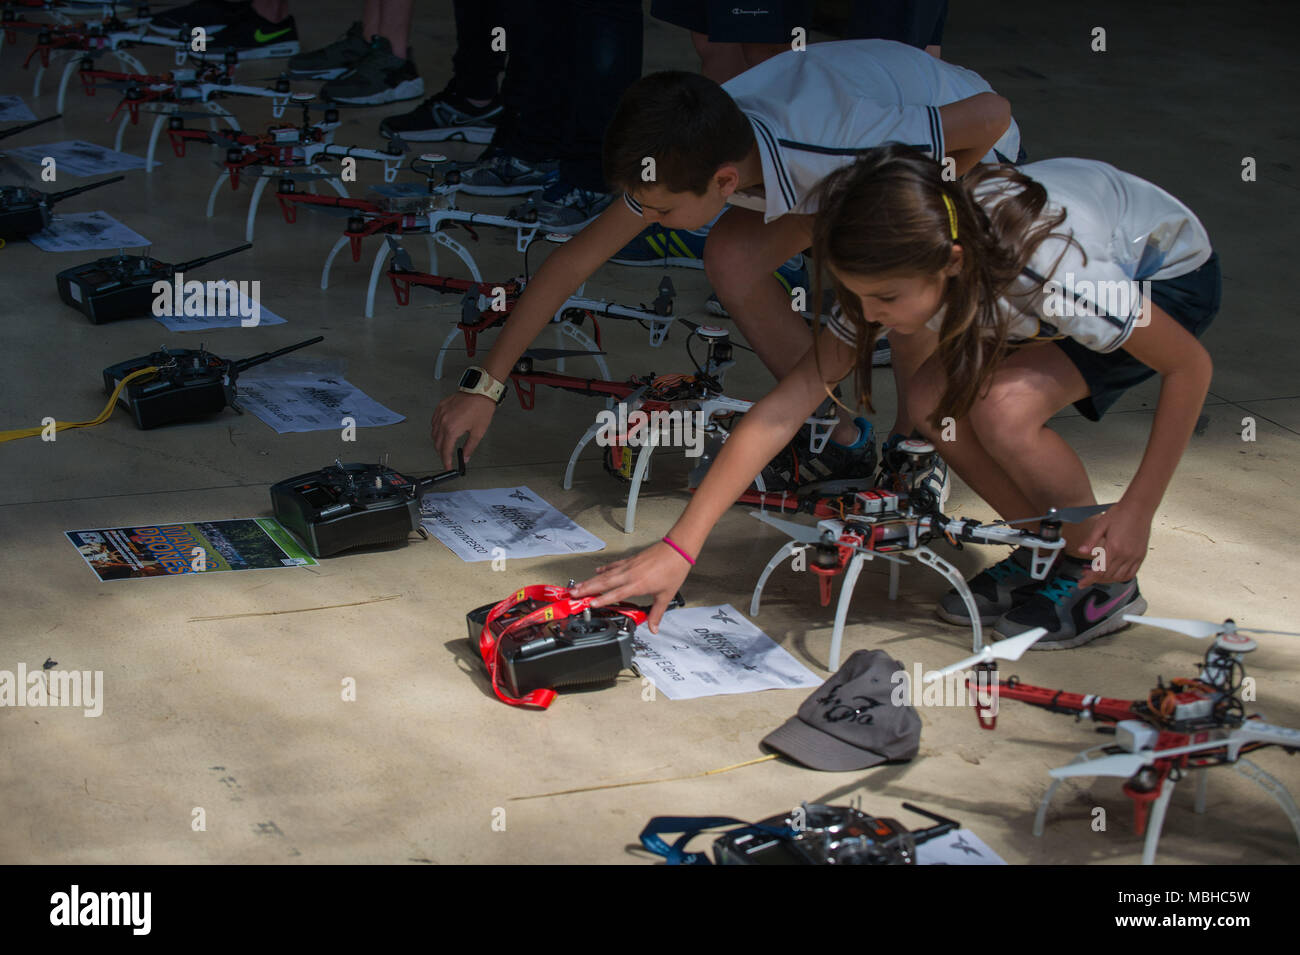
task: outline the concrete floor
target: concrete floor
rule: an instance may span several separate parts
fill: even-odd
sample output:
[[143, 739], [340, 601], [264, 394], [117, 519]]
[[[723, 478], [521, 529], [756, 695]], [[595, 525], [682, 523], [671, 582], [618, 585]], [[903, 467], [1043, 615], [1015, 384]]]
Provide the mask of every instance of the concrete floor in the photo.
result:
[[[503, 573], [460, 562], [435, 541], [329, 560], [316, 569], [98, 584], [63, 536], [65, 529], [269, 515], [268, 484], [332, 461], [341, 451], [335, 432], [277, 436], [257, 419], [227, 413], [205, 423], [140, 433], [120, 413], [99, 428], [4, 445], [0, 509], [1, 669], [42, 663], [105, 672], [105, 714], [96, 720], [63, 709], [0, 711], [0, 862], [349, 862], [645, 862], [635, 837], [650, 815], [706, 813], [758, 818], [804, 801], [862, 800], [867, 809], [912, 820], [899, 804], [908, 799], [959, 819], [1011, 863], [1134, 863], [1141, 851], [1118, 780], [1078, 780], [1059, 795], [1043, 839], [1029, 830], [1049, 769], [1098, 740], [1087, 725], [1008, 702], [996, 734], [979, 730], [967, 709], [924, 708], [921, 757], [864, 773], [820, 774], [778, 761], [713, 777], [528, 800], [517, 797], [587, 786], [696, 773], [760, 756], [759, 739], [795, 711], [804, 691], [646, 703], [633, 676], [604, 691], [562, 695], [548, 713], [518, 711], [496, 702], [464, 640], [464, 612], [526, 584], [589, 577], [597, 557], [513, 561]], [[1300, 407], [1294, 360], [1300, 329], [1289, 281], [1297, 203], [1287, 90], [1295, 91], [1296, 63], [1266, 4], [1001, 3], [954, 4], [943, 51], [1009, 96], [1032, 156], [1097, 156], [1160, 183], [1198, 210], [1223, 258], [1224, 309], [1204, 340], [1217, 364], [1203, 430], [1194, 439], [1155, 526], [1141, 583], [1153, 613], [1299, 630], [1293, 593]], [[431, 355], [455, 316], [455, 302], [428, 295], [403, 310], [382, 298], [374, 320], [361, 317], [364, 268], [343, 263], [329, 292], [317, 289], [317, 266], [337, 234], [337, 219], [281, 223], [267, 201], [254, 254], [241, 257], [231, 277], [262, 280], [266, 305], [291, 320], [283, 329], [224, 330], [202, 336], [217, 353], [238, 356], [320, 333], [313, 357], [347, 359], [348, 379], [408, 419], [391, 428], [364, 430], [345, 456], [424, 473], [436, 469], [427, 419], [466, 361], [455, 356], [443, 381], [432, 381]], [[194, 344], [145, 320], [96, 327], [58, 301], [52, 275], [92, 254], [50, 255], [19, 241], [0, 251], [0, 387], [5, 426], [90, 416], [102, 406], [99, 369], [166, 343]], [[608, 543], [606, 554], [630, 552], [661, 536], [684, 504], [684, 465], [665, 457], [630, 538], [620, 532], [621, 492], [590, 454], [569, 493], [558, 486], [568, 447], [598, 406], [589, 400], [548, 391], [531, 414], [507, 402], [462, 487], [528, 485]], [[240, 241], [244, 201], [225, 194], [210, 221], [202, 208], [215, 169], [203, 159], [168, 160], [160, 169], [67, 205], [71, 212], [101, 208], [154, 239], [156, 255], [185, 258]], [[1285, 816], [1267, 796], [1232, 772], [1212, 773], [1208, 816], [1194, 815], [1188, 785], [1174, 799], [1161, 845], [1160, 863], [1295, 863], [1300, 856]], [[1193, 675], [1202, 647], [1167, 631], [1136, 627], [1074, 652], [1032, 655], [1010, 668], [1029, 682], [1121, 697], [1141, 696], [1158, 676]], [[873, 646], [929, 668], [960, 656], [970, 636], [933, 618], [941, 580], [911, 568], [895, 604], [873, 572], [859, 585], [845, 651]], [[756, 574], [781, 541], [735, 509], [722, 520], [685, 592], [692, 603], [745, 605]], [[1117, 496], [1137, 465], [1157, 393], [1141, 387], [1099, 426], [1065, 415], [1058, 426], [1085, 458], [1100, 498]], [[822, 675], [833, 613], [818, 607], [811, 579], [777, 573], [757, 624]], [[1300, 642], [1267, 636], [1249, 662], [1269, 721], [1300, 726]], [[445, 82], [453, 39], [449, 2], [421, 3], [414, 47], [430, 93]], [[680, 343], [652, 353], [639, 328], [604, 324], [615, 374], [686, 367]], [[71, 97], [63, 120], [10, 145], [78, 138], [111, 143], [107, 101]], [[696, 67], [687, 35], [647, 18], [645, 70]], [[658, 272], [605, 266], [588, 288], [616, 298], [649, 301]], [[298, 21], [306, 47], [332, 40], [357, 3], [322, 0]], [[506, 235], [483, 228], [475, 252], [486, 276], [513, 276], [521, 264]], [[0, 53], [0, 91], [22, 93], [39, 116], [53, 111], [51, 94], [34, 101], [15, 49]], [[701, 273], [675, 270], [681, 314], [698, 317], [707, 289]], [[338, 141], [377, 144], [378, 109], [349, 112]], [[747, 355], [733, 373], [734, 393], [756, 398], [769, 382]], [[1257, 763], [1300, 792], [1300, 765], [1274, 748]], [[982, 516], [988, 509], [958, 486], [950, 510]], [[275, 613], [395, 594], [400, 598], [344, 609]], [[1001, 553], [967, 549], [952, 559], [970, 571]], [[261, 102], [234, 102], [247, 126], [268, 120]], [[893, 414], [889, 372], [880, 374], [881, 425]], [[1091, 29], [1106, 27], [1108, 53], [1090, 52]], [[1241, 181], [1242, 157], [1258, 160], [1258, 182]], [[1258, 441], [1240, 440], [1244, 416], [1258, 420]], [[343, 678], [356, 678], [358, 701], [340, 702]], [[1091, 830], [1096, 805], [1110, 814], [1106, 832]], [[194, 807], [206, 810], [207, 832], [191, 831]], [[265, 614], [196, 623], [219, 614]], [[143, 58], [165, 69], [161, 50]]]

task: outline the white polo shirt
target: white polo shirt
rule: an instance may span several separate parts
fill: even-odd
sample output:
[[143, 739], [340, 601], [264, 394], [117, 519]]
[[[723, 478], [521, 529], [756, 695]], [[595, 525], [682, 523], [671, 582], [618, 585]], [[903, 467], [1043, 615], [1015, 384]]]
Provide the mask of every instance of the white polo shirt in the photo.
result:
[[[761, 158], [765, 198], [733, 196], [731, 204], [760, 208], [768, 222], [788, 212], [813, 213], [809, 194], [827, 174], [855, 160], [865, 150], [893, 141], [912, 145], [938, 159], [944, 156], [944, 138], [937, 108], [993, 89], [984, 79], [972, 71], [942, 61], [914, 47], [891, 40], [865, 39], [810, 44], [805, 50], [782, 52], [721, 85], [751, 121]], [[984, 161], [1016, 160], [1021, 145], [1015, 120]], [[627, 206], [640, 215], [640, 205], [625, 192]]]
[[[1203, 265], [1213, 253], [1208, 233], [1190, 208], [1156, 185], [1100, 161], [1060, 157], [1020, 166], [1020, 172], [1042, 184], [1049, 194], [1044, 216], [1052, 216], [1065, 209], [1066, 219], [1053, 231], [1074, 237], [1074, 243], [1050, 236], [1038, 246], [1024, 271], [1000, 297], [999, 306], [1008, 319], [1010, 340], [1016, 343], [1071, 338], [1093, 351], [1110, 352], [1120, 348], [1142, 320], [1143, 280], [1159, 281], [1187, 274]], [[984, 209], [994, 208], [1005, 196], [1005, 181], [984, 184], [975, 194]], [[855, 331], [835, 306], [825, 326], [850, 345], [856, 340]], [[926, 325], [938, 331], [944, 318], [942, 309]]]

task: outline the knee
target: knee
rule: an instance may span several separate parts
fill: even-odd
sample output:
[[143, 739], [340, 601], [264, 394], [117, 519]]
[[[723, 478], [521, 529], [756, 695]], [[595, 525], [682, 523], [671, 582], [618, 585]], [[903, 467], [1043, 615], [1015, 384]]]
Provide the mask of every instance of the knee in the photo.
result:
[[980, 443], [990, 454], [1001, 456], [1014, 456], [1032, 434], [1042, 427], [1043, 423], [1015, 387], [995, 383], [987, 395], [977, 400], [968, 417], [969, 424]]
[[734, 291], [742, 291], [752, 285], [757, 273], [752, 259], [739, 237], [726, 230], [716, 228], [710, 232], [705, 245], [703, 257], [705, 273], [714, 290], [722, 297]]

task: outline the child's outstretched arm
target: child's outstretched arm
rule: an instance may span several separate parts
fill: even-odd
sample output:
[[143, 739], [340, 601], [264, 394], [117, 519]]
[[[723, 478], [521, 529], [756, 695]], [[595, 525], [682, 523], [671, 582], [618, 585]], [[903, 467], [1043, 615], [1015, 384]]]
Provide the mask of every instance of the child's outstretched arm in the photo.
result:
[[1194, 430], [1212, 377], [1212, 360], [1198, 340], [1161, 309], [1148, 302], [1144, 305], [1151, 318], [1150, 323], [1135, 328], [1123, 346], [1131, 355], [1157, 371], [1163, 379], [1148, 443], [1141, 464], [1120, 501], [1098, 519], [1078, 551], [1081, 558], [1091, 558], [1095, 547], [1103, 548], [1106, 569], [1086, 572], [1079, 584], [1084, 588], [1095, 582], [1132, 580], [1146, 555], [1151, 525], [1157, 509]]
[[[815, 350], [811, 347], [791, 373], [770, 393], [754, 405], [731, 434], [681, 517], [666, 535], [691, 558], [699, 554], [713, 526], [767, 464], [792, 439], [804, 421], [827, 396], [826, 387], [839, 381], [853, 368], [856, 351], [831, 334], [818, 334], [815, 347], [820, 349], [821, 375], [817, 368]], [[691, 567], [686, 558], [661, 541], [635, 555], [597, 568], [597, 575], [574, 590], [576, 596], [600, 595], [596, 606], [644, 595], [652, 595], [653, 601], [648, 623], [654, 633], [671, 599], [680, 588]]]
[[1007, 99], [989, 90], [939, 108], [939, 116], [942, 125], [945, 153], [954, 160], [956, 175], [963, 175], [981, 161], [1007, 131], [1011, 122], [1011, 105]]
[[[561, 305], [594, 272], [645, 228], [646, 223], [620, 199], [615, 201], [592, 222], [550, 255], [529, 282], [507, 321], [496, 338], [481, 366], [494, 378], [504, 383], [520, 357], [547, 325]], [[451, 468], [456, 444], [461, 436], [468, 433], [463, 455], [467, 462], [484, 435], [496, 409], [494, 402], [486, 396], [465, 394], [457, 391], [444, 398], [435, 409], [431, 424], [431, 436], [445, 467]]]

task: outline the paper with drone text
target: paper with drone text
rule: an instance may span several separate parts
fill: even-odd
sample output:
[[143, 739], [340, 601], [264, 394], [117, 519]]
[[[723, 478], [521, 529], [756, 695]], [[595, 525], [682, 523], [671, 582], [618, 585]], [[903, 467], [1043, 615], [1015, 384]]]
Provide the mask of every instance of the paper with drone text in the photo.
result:
[[279, 434], [329, 430], [342, 431], [349, 427], [379, 427], [402, 422], [405, 418], [380, 404], [340, 376], [327, 374], [296, 373], [282, 377], [242, 376], [238, 379], [238, 403], [246, 411], [250, 411]]
[[422, 525], [466, 563], [584, 553], [602, 550], [605, 544], [525, 486], [428, 494], [421, 500]]
[[[129, 170], [146, 168], [146, 159], [84, 141], [72, 140], [6, 150], [10, 156], [41, 166], [47, 159], [54, 158], [56, 174], [86, 177]], [[62, 187], [54, 186], [52, 190], [57, 191]], [[154, 166], [162, 165], [156, 160]]]
[[774, 689], [816, 688], [824, 682], [728, 604], [719, 606], [676, 609], [665, 614], [657, 634], [652, 634], [644, 623], [637, 629], [633, 643], [635, 664], [641, 675], [650, 679], [658, 691], [673, 700]]
[[55, 214], [51, 223], [47, 228], [30, 236], [31, 243], [45, 252], [66, 252], [145, 247], [151, 244], [150, 240], [140, 235], [105, 212], [96, 212]]
[[[204, 331], [210, 329], [228, 327], [252, 327], [243, 324], [252, 312], [251, 303], [241, 290], [236, 295], [236, 302], [232, 308], [221, 294], [208, 294], [205, 298], [201, 315], [155, 315], [154, 319], [172, 331], [181, 332]], [[259, 302], [257, 306], [257, 326], [285, 324], [286, 320]]]
[[972, 832], [964, 828], [946, 834], [938, 838], [922, 844], [916, 849], [917, 865], [1004, 865], [1008, 864]]
[[0, 122], [15, 122], [30, 121], [37, 118], [19, 95], [0, 95]]

